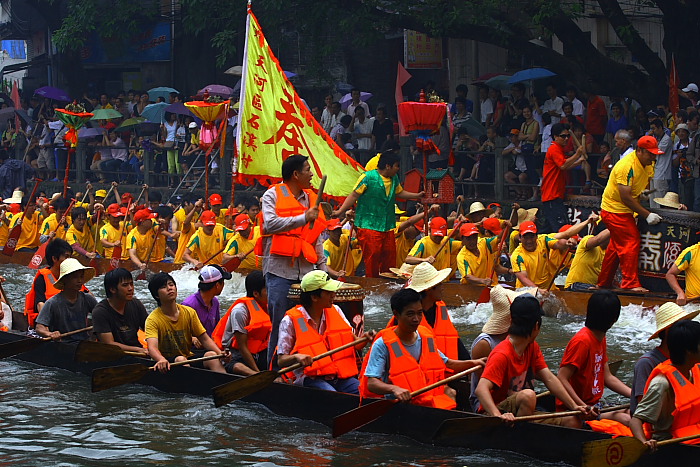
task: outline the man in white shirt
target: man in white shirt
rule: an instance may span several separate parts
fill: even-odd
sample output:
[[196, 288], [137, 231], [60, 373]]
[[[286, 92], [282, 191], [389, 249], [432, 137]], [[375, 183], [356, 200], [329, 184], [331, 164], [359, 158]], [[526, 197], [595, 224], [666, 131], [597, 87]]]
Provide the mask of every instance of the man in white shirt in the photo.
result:
[[632, 136], [628, 130], [621, 129], [616, 132], [614, 136], [615, 143], [615, 147], [619, 154], [619, 160], [623, 159], [624, 157], [633, 152], [634, 152], [634, 148], [632, 146]]
[[563, 115], [563, 99], [557, 95], [557, 88], [552, 82], [546, 86], [546, 91], [549, 97], [543, 104], [540, 110], [540, 114], [546, 112], [551, 116], [551, 122], [553, 125], [560, 122], [561, 118]]
[[583, 117], [584, 111], [584, 106], [582, 102], [576, 97], [577, 89], [573, 86], [568, 86], [566, 90], [566, 94], [565, 101], [572, 103], [573, 107], [573, 115]]
[[372, 149], [372, 133], [374, 122], [374, 118], [366, 118], [364, 108], [360, 106], [355, 109], [353, 120], [350, 125], [349, 131], [357, 141], [357, 148], [361, 150], [368, 150]]
[[489, 96], [489, 88], [485, 86], [479, 88], [480, 107], [480, 111], [481, 121], [482, 125], [487, 126], [488, 122], [492, 117], [494, 110], [493, 104]]
[[364, 108], [366, 117], [370, 118], [371, 116], [368, 105], [360, 100], [361, 95], [359, 89], [351, 89], [351, 96], [352, 100], [351, 104], [347, 107], [347, 114], [354, 117], [354, 113], [356, 108], [360, 107]]
[[[651, 122], [650, 134], [657, 140], [659, 149], [665, 153], [657, 156], [653, 179], [650, 182], [650, 190], [656, 190], [654, 198], [663, 198], [668, 191], [672, 173], [672, 163], [673, 143], [671, 137], [666, 133], [662, 119], [656, 119]], [[651, 198], [650, 205], [653, 209], [661, 206]]]

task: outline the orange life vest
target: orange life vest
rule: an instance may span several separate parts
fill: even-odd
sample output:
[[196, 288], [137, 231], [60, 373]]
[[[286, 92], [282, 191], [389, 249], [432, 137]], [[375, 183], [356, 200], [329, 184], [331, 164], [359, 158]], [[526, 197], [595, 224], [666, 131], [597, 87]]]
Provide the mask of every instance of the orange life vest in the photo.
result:
[[[250, 297], [244, 297], [235, 301], [228, 310], [224, 316], [219, 322], [212, 333], [212, 337], [216, 344], [223, 350], [223, 336], [232, 311], [237, 304], [242, 303], [246, 306], [250, 316], [250, 323], [245, 327], [248, 337], [247, 344], [248, 348], [252, 354], [257, 354], [263, 350], [267, 349], [272, 327], [272, 324], [268, 314], [263, 310], [254, 298]], [[231, 347], [235, 349], [239, 348], [237, 340], [234, 337], [231, 342]]]
[[[670, 360], [666, 360], [653, 369], [647, 381], [645, 388], [645, 394], [648, 389], [650, 383], [653, 378], [659, 375], [665, 376], [671, 385], [674, 392], [675, 400], [675, 409], [672, 414], [673, 418], [673, 422], [671, 428], [671, 435], [676, 438], [692, 435], [700, 433], [700, 365], [695, 365], [692, 369], [693, 382], [692, 383], [673, 366]], [[696, 439], [685, 442], [688, 444], [700, 444], [700, 439]]]
[[[290, 354], [302, 353], [314, 357], [321, 354], [355, 340], [352, 329], [341, 316], [339, 311], [334, 307], [324, 309], [324, 313], [326, 329], [322, 336], [308, 324], [299, 305], [287, 311], [287, 315], [291, 318], [295, 331], [295, 345]], [[325, 357], [316, 361], [310, 366], [304, 368], [305, 375], [313, 377], [334, 375], [342, 379], [357, 376], [358, 372], [354, 348], [351, 347], [335, 353], [329, 357]]]
[[35, 323], [38, 313], [35, 309], [35, 298], [36, 300], [35, 283], [36, 279], [41, 275], [43, 275], [46, 289], [45, 292], [45, 296], [47, 300], [61, 292], [54, 285], [56, 281], [50, 269], [48, 268], [43, 268], [38, 271], [32, 283], [30, 290], [26, 296], [25, 301], [25, 314], [27, 317], [28, 323], [31, 328], [35, 327]]
[[[312, 230], [309, 223], [289, 231], [272, 234], [270, 250], [271, 254], [291, 257], [292, 261], [302, 255], [309, 262], [313, 264], [317, 263], [318, 259], [314, 244], [326, 227], [327, 223], [324, 213], [320, 210], [318, 219], [314, 222], [314, 226]], [[276, 214], [280, 217], [294, 217], [305, 213], [308, 209], [299, 202], [285, 183], [281, 183], [274, 186], [276, 193]], [[314, 206], [317, 198], [315, 193], [309, 189], [304, 189], [309, 198], [310, 206]], [[263, 218], [262, 232], [264, 236], [264, 216]], [[256, 254], [262, 255], [262, 251], [256, 251]]]
[[[428, 327], [418, 326], [418, 332], [421, 338], [421, 354], [419, 362], [407, 351], [395, 332], [396, 325], [379, 332], [374, 341], [381, 336], [390, 356], [389, 367], [389, 381], [393, 384], [413, 392], [445, 378], [446, 368], [438, 352], [434, 335]], [[456, 408], [456, 402], [445, 394], [444, 385], [411, 399], [414, 404], [450, 410]], [[369, 391], [367, 384], [367, 378], [364, 374], [371, 350], [365, 357], [360, 378], [360, 391], [361, 397], [382, 397]]]
[[[426, 321], [424, 313], [421, 325], [431, 330], [434, 335], [437, 347], [444, 355], [453, 360], [458, 360], [458, 345], [459, 335], [451, 319], [444, 301], [438, 301], [436, 304], [436, 314], [434, 326], [432, 326]], [[387, 325], [387, 328], [396, 325], [395, 317], [392, 316]]]

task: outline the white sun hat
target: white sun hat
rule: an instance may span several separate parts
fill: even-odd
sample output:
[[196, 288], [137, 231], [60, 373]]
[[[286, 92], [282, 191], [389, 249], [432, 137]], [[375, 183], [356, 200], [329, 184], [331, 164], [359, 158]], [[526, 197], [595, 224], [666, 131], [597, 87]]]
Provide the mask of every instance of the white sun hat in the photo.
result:
[[429, 289], [439, 284], [444, 281], [450, 276], [452, 269], [450, 268], [443, 269], [439, 271], [432, 265], [426, 262], [424, 262], [419, 264], [414, 268], [412, 276], [407, 283], [407, 287], [416, 291], [419, 292]]

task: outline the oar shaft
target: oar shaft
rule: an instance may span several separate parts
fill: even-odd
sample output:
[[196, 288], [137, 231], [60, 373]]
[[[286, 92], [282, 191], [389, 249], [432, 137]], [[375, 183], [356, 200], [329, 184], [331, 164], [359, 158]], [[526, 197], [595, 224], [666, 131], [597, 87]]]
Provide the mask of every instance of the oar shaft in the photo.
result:
[[[61, 338], [89, 331], [93, 329], [93, 326], [89, 326], [81, 329], [70, 331], [59, 335], [60, 339]], [[41, 339], [45, 341], [49, 341], [53, 339], [50, 337], [42, 337]]]
[[667, 440], [661, 441], [657, 443], [657, 446], [661, 447], [662, 446], [680, 443], [690, 440], [700, 438], [700, 434], [693, 434], [695, 435], [690, 435], [683, 437], [678, 438], [674, 438]]
[[[223, 358], [223, 354], [214, 355], [202, 357], [171, 363], [169, 367], [186, 365], [202, 361], [205, 361]], [[155, 366], [152, 366], [147, 369], [151, 370], [155, 369]]]
[[85, 203], [86, 200], [92, 188], [91, 186], [87, 188], [84, 195], [81, 200], [81, 204]]
[[[323, 358], [327, 357], [336, 353], [364, 342], [369, 341], [370, 337], [362, 337], [352, 342], [348, 343], [336, 348], [323, 353], [314, 357], [313, 360], [314, 362]], [[286, 373], [302, 368], [303, 365], [301, 363], [297, 363], [281, 369], [277, 372], [280, 376]]]
[[146, 189], [147, 188], [142, 188], [142, 189], [138, 196], [136, 200], [133, 204], [136, 206], [138, 205], [138, 203], [143, 195]]
[[441, 253], [445, 246], [447, 246], [455, 234], [459, 229], [461, 225], [461, 222], [457, 222], [453, 227], [453, 229], [451, 233], [447, 238], [442, 241], [440, 246], [436, 253], [435, 252], [434, 256], [436, 259], [440, 253]]
[[430, 391], [448, 383], [461, 378], [478, 370], [483, 368], [479, 365], [468, 369], [444, 379], [436, 382], [430, 385], [415, 391], [410, 394], [412, 398], [418, 396], [422, 394]]
[[548, 292], [551, 289], [555, 282], [556, 278], [559, 274], [563, 267], [570, 253], [570, 249], [569, 251], [568, 248], [564, 255], [560, 264], [552, 278], [547, 288]]
[[[318, 209], [320, 205], [324, 192], [325, 186], [327, 179], [327, 175], [323, 175], [320, 183], [316, 201], [315, 206], [316, 209]], [[310, 223], [310, 228], [313, 229], [314, 227], [314, 221], [313, 219]]]
[[[580, 415], [582, 413], [576, 409], [571, 411], [558, 412], [516, 417], [515, 420], [516, 422], [527, 421], [533, 421], [546, 419], [551, 418], [560, 418], [570, 416]], [[624, 404], [626, 405], [622, 405], [604, 408], [599, 412], [603, 413], [626, 409], [629, 408], [629, 404]]]

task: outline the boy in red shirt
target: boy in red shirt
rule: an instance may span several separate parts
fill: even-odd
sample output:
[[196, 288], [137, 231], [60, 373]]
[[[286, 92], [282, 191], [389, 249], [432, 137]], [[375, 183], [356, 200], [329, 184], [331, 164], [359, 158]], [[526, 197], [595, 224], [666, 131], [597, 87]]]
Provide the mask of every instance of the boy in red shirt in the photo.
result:
[[[570, 409], [580, 411], [582, 415], [588, 418], [595, 415], [591, 407], [576, 404], [559, 381], [548, 368], [539, 346], [535, 341], [540, 331], [542, 320], [542, 311], [539, 301], [529, 293], [516, 298], [511, 305], [511, 324], [506, 338], [492, 350], [475, 392], [483, 411], [488, 415], [500, 417], [506, 422], [512, 423], [516, 417], [534, 414], [536, 406], [536, 395], [532, 388], [531, 380], [533, 376], [543, 382], [550, 391]], [[559, 419], [551, 419], [553, 423], [569, 426], [580, 426], [581, 422], [577, 417], [566, 417]]]
[[[569, 395], [577, 405], [598, 406], [605, 386], [627, 398], [631, 397], [631, 389], [610, 372], [607, 359], [607, 352], [606, 333], [619, 318], [621, 305], [618, 296], [609, 290], [598, 290], [590, 298], [588, 304], [585, 325], [568, 343], [557, 376]], [[612, 419], [629, 426], [630, 418], [628, 410], [603, 413], [600, 418]], [[565, 410], [564, 404], [557, 398], [556, 405], [558, 411]]]

